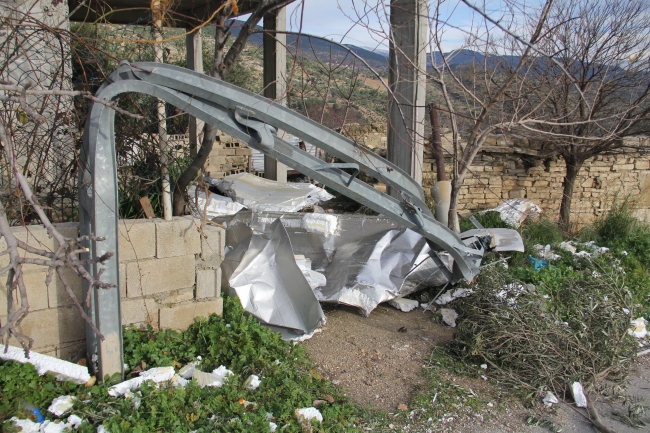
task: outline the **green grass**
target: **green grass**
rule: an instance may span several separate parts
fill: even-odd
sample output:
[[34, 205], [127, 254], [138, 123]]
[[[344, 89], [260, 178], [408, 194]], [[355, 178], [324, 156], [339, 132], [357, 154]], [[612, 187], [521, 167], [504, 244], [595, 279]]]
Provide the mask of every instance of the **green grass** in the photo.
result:
[[[59, 382], [48, 376], [38, 376], [32, 366], [9, 362], [0, 362], [0, 421], [25, 414], [23, 401], [39, 408], [50, 421], [56, 419], [46, 411], [52, 399], [60, 395], [74, 395], [79, 399], [72, 412], [84, 419], [80, 432], [94, 432], [101, 423], [112, 433], [121, 432], [178, 431], [269, 432], [267, 413], [272, 414], [272, 420], [287, 433], [303, 431], [295, 418], [294, 409], [312, 406], [314, 400], [330, 395], [334, 397], [334, 403], [318, 407], [325, 419], [322, 425], [314, 424], [314, 428], [335, 432], [361, 431], [358, 426], [363, 422], [364, 410], [338, 394], [337, 390], [315, 370], [302, 346], [281, 340], [278, 334], [265, 328], [243, 311], [237, 299], [226, 298], [223, 317], [212, 315], [206, 320], [197, 320], [188, 330], [183, 332], [128, 328], [124, 330], [124, 349], [125, 361], [131, 368], [144, 361], [148, 367], [181, 365], [202, 355], [201, 371], [210, 371], [223, 363], [236, 374], [221, 388], [199, 387], [193, 382], [184, 388], [146, 384], [140, 388], [140, 406], [136, 409], [131, 399], [109, 397], [106, 389], [117, 380], [109, 379], [90, 388]], [[258, 390], [248, 390], [243, 385], [249, 374], [256, 374], [263, 379]], [[240, 403], [241, 399], [254, 403], [247, 406]]]

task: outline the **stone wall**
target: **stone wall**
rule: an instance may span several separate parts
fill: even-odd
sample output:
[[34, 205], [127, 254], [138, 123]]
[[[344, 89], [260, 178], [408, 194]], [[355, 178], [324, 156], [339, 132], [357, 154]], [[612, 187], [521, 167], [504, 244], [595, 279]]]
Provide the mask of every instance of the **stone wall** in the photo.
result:
[[[521, 141], [513, 143], [501, 136], [491, 136], [477, 156], [460, 192], [459, 210], [462, 215], [495, 207], [509, 198], [527, 198], [540, 205], [549, 218], [557, 220], [563, 191], [562, 185], [566, 169], [562, 158], [541, 158], [542, 150], [525, 146]], [[636, 154], [613, 156], [598, 156], [586, 161], [579, 174], [574, 191], [572, 207], [572, 221], [579, 226], [593, 221], [596, 217], [609, 210], [614, 199], [630, 197], [637, 203], [637, 214], [641, 219], [650, 220], [650, 156]], [[343, 133], [380, 153], [385, 145], [385, 125], [350, 125]], [[423, 163], [423, 185], [426, 195], [430, 198], [430, 189], [437, 177], [435, 160], [430, 150], [426, 148]], [[452, 171], [451, 160], [452, 151], [450, 133], [443, 133], [442, 140], [446, 158], [445, 164], [448, 178]], [[640, 142], [634, 144], [650, 145], [648, 137], [630, 139]]]
[[[157, 329], [163, 328], [186, 329], [196, 317], [222, 313], [220, 264], [223, 258], [225, 234], [223, 229], [213, 226], [205, 226], [201, 235], [197, 230], [201, 221], [190, 217], [180, 217], [168, 222], [158, 219], [120, 220], [120, 241], [119, 245], [121, 310], [122, 324], [148, 324]], [[35, 351], [65, 359], [71, 359], [85, 351], [85, 332], [84, 323], [58, 278], [53, 279], [48, 288], [45, 284], [47, 270], [41, 266], [27, 264], [23, 266], [31, 311], [21, 324], [20, 331], [33, 338]], [[42, 226], [15, 227], [14, 232], [18, 238], [37, 248], [55, 250], [57, 245]], [[69, 281], [78, 299], [82, 299], [81, 279], [72, 271], [66, 270]], [[65, 237], [77, 237], [77, 223], [67, 223], [56, 225]], [[7, 308], [6, 288], [3, 283], [0, 287], [0, 320], [5, 321]], [[0, 268], [8, 264], [7, 255], [0, 257]]]

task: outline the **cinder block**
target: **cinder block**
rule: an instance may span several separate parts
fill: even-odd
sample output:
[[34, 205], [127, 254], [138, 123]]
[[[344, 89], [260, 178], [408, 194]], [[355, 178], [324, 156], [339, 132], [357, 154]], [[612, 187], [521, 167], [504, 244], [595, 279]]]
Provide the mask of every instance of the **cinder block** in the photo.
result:
[[198, 221], [191, 217], [180, 217], [170, 221], [158, 221], [156, 224], [156, 258], [163, 258], [181, 256], [192, 254], [197, 254], [201, 252], [201, 245], [199, 235], [197, 228], [200, 224]]
[[221, 272], [220, 268], [215, 269], [197, 270], [196, 277], [196, 298], [199, 299], [212, 298], [220, 296], [221, 288]]
[[[65, 305], [73, 305], [73, 302], [67, 293], [63, 284], [57, 273], [49, 287], [48, 293], [49, 301], [49, 307], [52, 308]], [[63, 272], [64, 277], [70, 286], [77, 299], [81, 305], [84, 305], [85, 301], [83, 297], [82, 284], [81, 278], [75, 271], [65, 268]]]
[[159, 324], [161, 329], [173, 329], [186, 330], [193, 322], [196, 317], [207, 317], [211, 314], [216, 314], [221, 315], [223, 311], [223, 298], [216, 298], [218, 299], [201, 302], [193, 302], [166, 308], [159, 309]]
[[[61, 223], [55, 224], [55, 227], [59, 233], [61, 233], [64, 237], [72, 239], [77, 239], [79, 235], [78, 228], [78, 222], [70, 222], [68, 223]], [[57, 243], [55, 239], [55, 246], [58, 246], [58, 241]]]
[[194, 288], [189, 288], [187, 289], [181, 289], [174, 293], [169, 294], [158, 302], [161, 304], [166, 305], [174, 305], [182, 303], [194, 299]]
[[[23, 278], [27, 291], [27, 297], [30, 307], [30, 311], [42, 310], [48, 308], [48, 289], [45, 283], [47, 275], [47, 268], [42, 266], [38, 269], [33, 271], [23, 271]], [[55, 291], [56, 281], [57, 277], [55, 273], [50, 284], [50, 290]], [[17, 306], [20, 305], [18, 290], [16, 290], [16, 298]]]
[[[52, 237], [51, 239], [43, 226], [35, 225], [12, 227], [12, 232], [17, 239], [22, 241], [35, 248], [51, 252], [55, 251], [55, 243]], [[23, 264], [23, 271], [32, 271], [42, 269], [44, 266], [33, 264]], [[45, 257], [35, 254], [27, 253], [23, 250], [19, 250], [21, 257], [45, 259]], [[9, 254], [0, 256], [0, 267], [6, 267], [9, 263]], [[4, 251], [7, 247], [4, 237], [0, 241], [0, 251]]]
[[127, 270], [126, 274], [127, 282], [127, 296], [131, 298], [151, 295], [156, 293], [167, 292], [178, 289], [192, 287], [195, 282], [195, 260], [194, 255], [188, 255], [184, 256], [159, 259], [152, 259], [134, 262], [130, 262], [126, 264]]
[[156, 246], [156, 230], [155, 221], [144, 219], [136, 219], [134, 220], [120, 220], [118, 224], [120, 234], [119, 237], [119, 258], [120, 262], [150, 258], [155, 256]]
[[122, 263], [120, 263], [119, 268], [119, 282], [120, 298], [124, 300], [127, 296], [127, 268], [126, 264]]
[[201, 257], [204, 261], [214, 257], [217, 256], [219, 264], [223, 260], [225, 240], [225, 230], [219, 227], [209, 225], [204, 226], [204, 234], [207, 236], [201, 236]]
[[22, 322], [19, 328], [20, 332], [34, 339], [34, 347], [42, 347], [81, 340], [85, 338], [85, 323], [78, 311], [75, 307], [70, 306], [66, 307], [62, 307], [30, 312]]
[[159, 307], [155, 300], [150, 298], [138, 298], [134, 299], [122, 299], [120, 304], [122, 324], [126, 325], [138, 323], [145, 323], [149, 324], [155, 328], [158, 328], [158, 313]]

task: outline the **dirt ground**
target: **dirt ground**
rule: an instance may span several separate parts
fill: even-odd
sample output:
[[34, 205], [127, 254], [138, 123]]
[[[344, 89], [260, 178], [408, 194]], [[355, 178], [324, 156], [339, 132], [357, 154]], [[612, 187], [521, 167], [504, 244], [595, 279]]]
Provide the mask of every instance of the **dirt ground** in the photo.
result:
[[[325, 307], [327, 324], [322, 331], [304, 343], [323, 376], [342, 388], [348, 397], [370, 408], [383, 409], [390, 413], [396, 413], [399, 404], [409, 405], [412, 395], [427, 384], [422, 372], [433, 346], [449, 342], [453, 336], [453, 328], [433, 322], [431, 313], [417, 309], [407, 314], [383, 303], [367, 317], [361, 316], [356, 309], [345, 307]], [[527, 425], [525, 421], [530, 414], [550, 420], [565, 433], [594, 432], [584, 409], [575, 408], [573, 404], [563, 402], [550, 409], [540, 408], [534, 409], [526, 408], [516, 400], [501, 398], [502, 389], [483, 380], [452, 376], [445, 374], [447, 378], [472, 390], [482, 399], [488, 402], [483, 410], [467, 415], [451, 416], [442, 423], [417, 425], [417, 423], [395, 426], [395, 430], [422, 432], [450, 431], [464, 433], [530, 432], [535, 433], [549, 432], [551, 428]], [[641, 398], [646, 406], [650, 406], [650, 356], [644, 356], [635, 367], [625, 394]], [[643, 432], [611, 418], [612, 412], [621, 411], [621, 404], [612, 404], [599, 400], [596, 405], [606, 426], [618, 433]], [[642, 419], [650, 426], [650, 408]]]

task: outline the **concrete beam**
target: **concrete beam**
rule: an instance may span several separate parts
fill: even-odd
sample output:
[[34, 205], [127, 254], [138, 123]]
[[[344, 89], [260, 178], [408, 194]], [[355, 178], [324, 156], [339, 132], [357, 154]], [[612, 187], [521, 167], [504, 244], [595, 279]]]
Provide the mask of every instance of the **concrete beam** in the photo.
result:
[[[410, 174], [418, 183], [422, 184], [422, 174], [425, 112], [427, 23], [428, 8], [426, 0], [392, 0], [390, 6], [391, 35], [389, 61], [389, 85], [397, 101], [389, 97], [388, 122], [387, 159]], [[394, 191], [389, 188], [389, 193], [397, 198]]]
[[[187, 68], [200, 73], [204, 73], [202, 51], [202, 35], [201, 28], [193, 32], [186, 35], [187, 64]], [[189, 140], [190, 154], [192, 157], [196, 156], [201, 140], [204, 123], [193, 116], [189, 116]]]
[[[263, 27], [265, 31], [263, 38], [263, 47], [264, 69], [263, 73], [264, 83], [264, 97], [275, 100], [285, 106], [287, 101], [286, 88], [286, 34], [276, 34], [275, 31], [286, 31], [286, 8], [282, 8], [276, 12], [265, 15], [263, 21]], [[287, 167], [270, 157], [264, 156], [264, 174], [265, 178], [282, 182], [287, 182]], [[283, 137], [283, 131], [278, 131], [278, 136]]]

